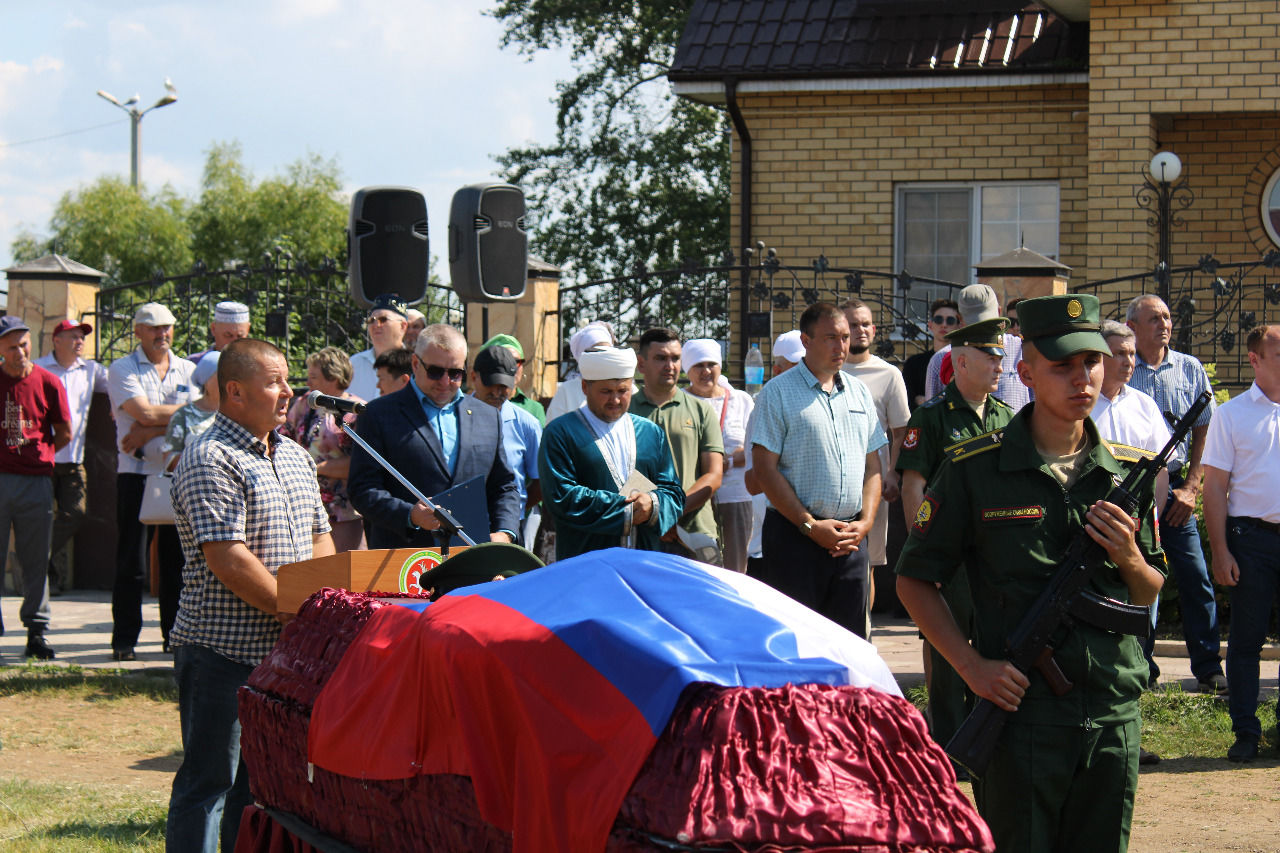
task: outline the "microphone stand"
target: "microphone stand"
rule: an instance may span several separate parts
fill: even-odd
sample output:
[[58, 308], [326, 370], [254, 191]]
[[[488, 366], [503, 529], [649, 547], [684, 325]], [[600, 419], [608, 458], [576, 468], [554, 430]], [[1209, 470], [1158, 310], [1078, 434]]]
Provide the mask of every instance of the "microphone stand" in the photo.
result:
[[338, 417], [337, 421], [343, 431], [418, 499], [428, 507], [440, 523], [439, 531], [446, 535], [442, 548], [447, 556], [449, 546], [448, 539], [456, 534], [468, 545], [476, 545], [475, 541], [463, 530], [461, 526], [448, 510], [438, 505], [418, 489], [375, 450], [344, 421], [341, 413], [336, 413]]

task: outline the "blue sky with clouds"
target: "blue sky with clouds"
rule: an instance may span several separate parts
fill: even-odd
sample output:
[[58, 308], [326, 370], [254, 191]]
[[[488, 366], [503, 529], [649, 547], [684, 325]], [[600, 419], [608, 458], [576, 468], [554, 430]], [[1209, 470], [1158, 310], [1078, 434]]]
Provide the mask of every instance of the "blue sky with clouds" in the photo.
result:
[[24, 229], [45, 235], [52, 208], [63, 194], [109, 173], [129, 178], [129, 116], [94, 94], [102, 88], [124, 101], [136, 92], [145, 106], [161, 98], [166, 76], [177, 86], [179, 102], [147, 114], [141, 124], [141, 177], [148, 189], [168, 183], [184, 195], [195, 196], [206, 152], [215, 141], [238, 141], [254, 177], [271, 176], [310, 151], [338, 161], [348, 193], [364, 186], [391, 184], [415, 187], [426, 195], [434, 255], [441, 255], [450, 199], [457, 187], [494, 178], [494, 156], [515, 145], [553, 139], [555, 82], [573, 75], [567, 54], [540, 52], [532, 61], [499, 45], [501, 26], [482, 12], [494, 3], [465, 0], [274, 0], [217, 2], [5, 2], [0, 33], [0, 268], [11, 265], [10, 243]]

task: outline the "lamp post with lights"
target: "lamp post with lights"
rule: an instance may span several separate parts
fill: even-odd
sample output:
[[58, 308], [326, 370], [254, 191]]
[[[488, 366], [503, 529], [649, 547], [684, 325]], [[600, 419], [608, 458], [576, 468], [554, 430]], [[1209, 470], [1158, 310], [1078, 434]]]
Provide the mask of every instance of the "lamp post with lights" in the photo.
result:
[[1182, 164], [1178, 156], [1169, 150], [1157, 153], [1143, 169], [1143, 183], [1134, 194], [1139, 207], [1149, 212], [1148, 224], [1157, 228], [1158, 243], [1155, 276], [1160, 296], [1167, 306], [1170, 300], [1171, 280], [1171, 231], [1173, 226], [1183, 224], [1179, 214], [1191, 206], [1195, 197], [1185, 178], [1181, 178]]
[[141, 99], [137, 93], [123, 103], [105, 90], [98, 90], [96, 94], [128, 113], [131, 119], [131, 185], [136, 192], [139, 184], [140, 146], [139, 140], [141, 118], [152, 110], [174, 103], [178, 98], [176, 89], [167, 77], [164, 82], [165, 94], [153, 105], [145, 109], [140, 109], [136, 106]]

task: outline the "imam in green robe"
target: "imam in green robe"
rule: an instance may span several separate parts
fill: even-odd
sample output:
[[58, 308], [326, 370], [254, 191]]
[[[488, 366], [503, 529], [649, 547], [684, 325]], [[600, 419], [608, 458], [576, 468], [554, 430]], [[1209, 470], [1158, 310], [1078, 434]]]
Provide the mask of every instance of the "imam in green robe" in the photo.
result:
[[[564, 559], [589, 551], [622, 546], [628, 515], [615, 473], [624, 480], [632, 472], [617, 470], [617, 466], [606, 461], [592, 427], [580, 409], [552, 420], [546, 427], [539, 450], [539, 478], [543, 491], [543, 507], [553, 516], [556, 532], [556, 559]], [[634, 426], [635, 444], [634, 468], [655, 484], [655, 509], [649, 521], [635, 527], [635, 549], [658, 550], [662, 533], [675, 525], [683, 512], [684, 496], [663, 428], [641, 417], [625, 413]]]

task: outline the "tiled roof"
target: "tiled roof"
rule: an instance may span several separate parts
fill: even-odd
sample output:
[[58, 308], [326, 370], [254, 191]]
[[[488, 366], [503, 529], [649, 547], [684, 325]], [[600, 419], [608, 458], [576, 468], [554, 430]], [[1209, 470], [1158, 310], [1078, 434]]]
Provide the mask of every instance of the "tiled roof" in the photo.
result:
[[1088, 69], [1088, 22], [1071, 23], [1039, 5], [1011, 2], [952, 0], [695, 0], [668, 77], [672, 80], [849, 77], [886, 77], [994, 72], [1015, 73], [1077, 71]]

